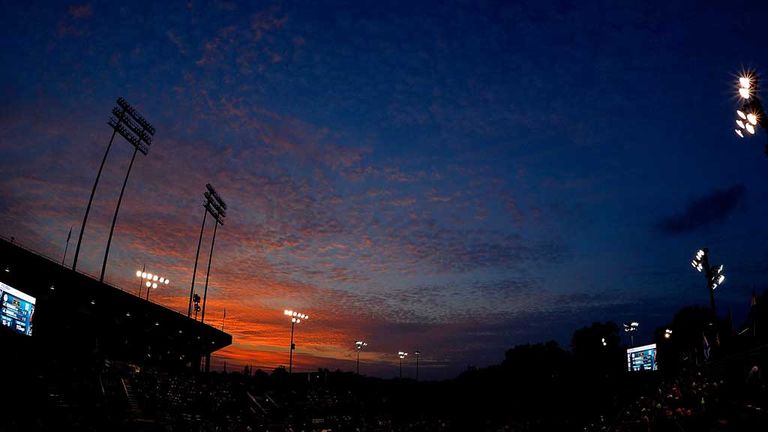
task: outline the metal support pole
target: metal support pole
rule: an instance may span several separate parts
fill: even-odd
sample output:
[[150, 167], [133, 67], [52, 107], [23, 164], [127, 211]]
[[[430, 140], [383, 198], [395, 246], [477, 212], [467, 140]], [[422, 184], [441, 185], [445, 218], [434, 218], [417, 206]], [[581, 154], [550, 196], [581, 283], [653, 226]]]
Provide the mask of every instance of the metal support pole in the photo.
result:
[[402, 379], [402, 356], [399, 361], [399, 378]]
[[[141, 293], [144, 282], [144, 280], [143, 275], [141, 278], [140, 276], [140, 281], [138, 293], [138, 296], [141, 297]], [[144, 264], [142, 270], [142, 275], [145, 273], [146, 269], [146, 264]]]
[[421, 357], [417, 355], [416, 358], [416, 381], [420, 380], [419, 379], [419, 357]]
[[197, 246], [196, 257], [193, 269], [193, 275], [192, 280], [189, 297], [188, 310], [188, 317], [191, 317], [193, 298], [195, 281], [200, 249], [202, 240], [203, 233], [208, 212], [207, 209], [204, 209], [204, 216], [203, 221], [200, 232], [199, 241]]
[[293, 352], [295, 348], [294, 339], [294, 334], [295, 322], [292, 322], [291, 327], [291, 339], [290, 344], [289, 365], [289, 374], [292, 374], [292, 360]]
[[64, 266], [67, 253], [68, 249], [69, 242], [71, 237], [72, 229], [72, 227], [71, 227], [68, 234], [66, 242], [65, 249], [61, 265]]
[[206, 307], [207, 292], [212, 258], [217, 230], [218, 226], [218, 220], [215, 224], [215, 226], [211, 246], [207, 271], [204, 292], [202, 309], [201, 318], [201, 323], [203, 323], [205, 315]]
[[151, 290], [151, 286], [149, 287], [147, 287], [146, 301], [149, 301], [150, 292]]
[[105, 273], [105, 270], [107, 262], [111, 244], [111, 242], [119, 210], [124, 193], [127, 183], [136, 155], [138, 152], [139, 147], [135, 145], [135, 149], [130, 162], [121, 190], [113, 218], [111, 226], [106, 249], [102, 266], [100, 277], [100, 282], [103, 282]]
[[357, 355], [357, 375], [359, 375], [360, 357], [360, 351], [358, 348]]
[[[82, 240], [92, 203], [99, 180], [109, 152], [117, 131], [118, 130], [114, 129], [97, 174], [89, 199], [83, 221], [81, 225], [72, 267], [75, 272]], [[120, 124], [120, 120], [118, 120], [118, 125]]]

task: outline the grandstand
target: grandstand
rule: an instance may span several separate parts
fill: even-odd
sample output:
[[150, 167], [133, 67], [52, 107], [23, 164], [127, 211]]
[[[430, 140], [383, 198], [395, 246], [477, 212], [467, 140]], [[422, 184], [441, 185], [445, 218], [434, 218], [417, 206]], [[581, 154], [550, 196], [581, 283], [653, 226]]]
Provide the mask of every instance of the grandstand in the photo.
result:
[[29, 335], [20, 333], [5, 325], [0, 327], [4, 353], [11, 353], [18, 362], [43, 358], [53, 361], [78, 359], [84, 361], [105, 359], [126, 361], [142, 365], [151, 365], [171, 370], [199, 370], [202, 358], [210, 359], [210, 354], [230, 344], [233, 340], [230, 335], [160, 305], [148, 301], [70, 269], [5, 239], [0, 239], [0, 282], [35, 299]]

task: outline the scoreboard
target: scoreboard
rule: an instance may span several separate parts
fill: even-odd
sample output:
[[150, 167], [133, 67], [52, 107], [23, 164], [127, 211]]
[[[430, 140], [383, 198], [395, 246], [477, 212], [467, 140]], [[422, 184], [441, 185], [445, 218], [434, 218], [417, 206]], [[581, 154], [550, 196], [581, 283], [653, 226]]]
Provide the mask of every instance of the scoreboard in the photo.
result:
[[8, 285], [0, 282], [0, 324], [11, 329], [16, 332], [26, 335], [32, 336], [32, 318], [34, 311], [36, 300], [35, 298]]
[[656, 356], [657, 350], [656, 344], [650, 344], [648, 345], [640, 346], [627, 349], [627, 370], [631, 372], [642, 371], [653, 371], [657, 370]]

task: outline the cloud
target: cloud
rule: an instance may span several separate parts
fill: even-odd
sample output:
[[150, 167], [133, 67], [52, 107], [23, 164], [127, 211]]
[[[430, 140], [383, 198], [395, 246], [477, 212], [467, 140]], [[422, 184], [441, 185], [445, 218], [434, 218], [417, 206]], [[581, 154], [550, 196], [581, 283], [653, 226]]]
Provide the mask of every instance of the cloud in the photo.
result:
[[724, 222], [738, 207], [744, 203], [746, 190], [744, 184], [738, 184], [726, 189], [717, 189], [707, 195], [692, 200], [683, 212], [664, 218], [656, 224], [656, 228], [666, 235], [677, 235], [695, 231], [710, 225]]
[[91, 4], [84, 4], [82, 5], [73, 5], [69, 7], [69, 13], [73, 18], [78, 19], [83, 19], [91, 17], [93, 14], [93, 9]]

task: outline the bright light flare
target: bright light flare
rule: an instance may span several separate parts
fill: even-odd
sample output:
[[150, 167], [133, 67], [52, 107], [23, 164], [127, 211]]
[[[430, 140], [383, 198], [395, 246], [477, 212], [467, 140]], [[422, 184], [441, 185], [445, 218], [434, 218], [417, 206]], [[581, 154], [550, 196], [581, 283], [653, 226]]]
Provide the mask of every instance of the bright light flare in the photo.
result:
[[741, 129], [745, 129], [746, 127], [746, 125], [742, 120], [738, 119], [737, 118], [736, 123]]
[[748, 119], [747, 118], [746, 114], [742, 111], [741, 110], [737, 110], [736, 112], [739, 117], [744, 120]]
[[741, 76], [743, 77], [739, 77], [739, 84], [740, 88], [746, 89], [750, 89], [751, 87], [751, 78], [747, 76]]
[[744, 99], [750, 99], [751, 93], [749, 89], [745, 88], [739, 88], [739, 95]]
[[140, 270], [136, 272], [136, 276], [140, 278], [141, 278], [142, 274], [142, 273]]
[[757, 125], [758, 121], [757, 115], [753, 113], [749, 113], [748, 115], [747, 113], [747, 121], [753, 125]]
[[744, 136], [742, 132], [743, 131], [737, 130], [739, 129], [734, 129], [735, 132], [739, 137], [744, 138]]
[[746, 129], [749, 133], [754, 135], [756, 131], [753, 125], [748, 123], [747, 125], [746, 123]]

